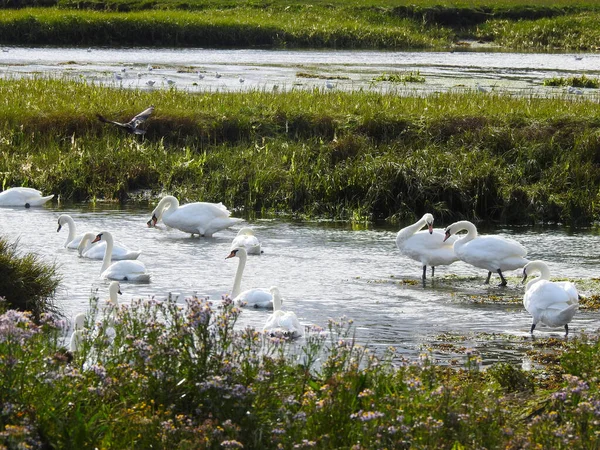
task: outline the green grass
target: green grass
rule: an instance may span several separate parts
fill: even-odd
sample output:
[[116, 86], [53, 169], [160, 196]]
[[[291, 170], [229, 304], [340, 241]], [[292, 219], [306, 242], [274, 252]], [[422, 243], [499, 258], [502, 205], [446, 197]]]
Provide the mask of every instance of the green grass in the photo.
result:
[[419, 71], [410, 71], [406, 72], [386, 73], [373, 78], [373, 82], [380, 82], [382, 81], [396, 83], [423, 83], [426, 81], [424, 76], [421, 75]]
[[[30, 185], [61, 196], [63, 200], [126, 200], [135, 189], [170, 192], [184, 201], [220, 201], [250, 213], [279, 212], [347, 219], [396, 220], [430, 211], [449, 219], [465, 217], [508, 223], [559, 222], [583, 226], [597, 220], [600, 190], [600, 113], [594, 101], [564, 98], [516, 98], [494, 94], [482, 96], [475, 92], [438, 94], [426, 97], [406, 97], [370, 92], [291, 91], [278, 94], [262, 91], [190, 94], [186, 92], [118, 90], [75, 82], [41, 79], [0, 81], [1, 141], [0, 170], [3, 186]], [[117, 120], [126, 120], [152, 103], [157, 107], [144, 138], [135, 138], [96, 120], [96, 112]]]
[[54, 301], [54, 294], [61, 280], [55, 265], [42, 262], [37, 255], [31, 253], [21, 254], [18, 249], [18, 242], [10, 243], [0, 235], [0, 301], [0, 312], [7, 308], [31, 312], [34, 320], [38, 322], [44, 313], [52, 313], [57, 311]]
[[553, 2], [532, 1], [480, 2], [427, 1], [416, 4], [402, 0], [381, 3], [373, 1], [333, 2], [316, 1], [309, 4], [282, 0], [268, 3], [164, 0], [95, 0], [76, 1], [72, 0], [23, 2], [5, 0], [3, 5], [17, 7], [3, 10], [0, 20], [0, 44], [31, 45], [130, 46], [326, 48], [417, 49], [436, 49], [464, 45], [465, 40], [478, 40], [513, 49], [551, 50], [556, 49], [587, 51], [597, 49], [600, 15], [600, 6], [593, 1]]
[[214, 449], [233, 448], [266, 449], [287, 448], [352, 449], [389, 448], [548, 448], [591, 449], [600, 445], [594, 424], [600, 393], [597, 377], [600, 347], [597, 338], [520, 340], [530, 347], [531, 360], [549, 359], [542, 369], [525, 372], [513, 365], [496, 364], [483, 371], [477, 353], [469, 349], [450, 366], [435, 365], [426, 354], [417, 360], [404, 359], [394, 348], [377, 355], [355, 343], [352, 320], [330, 320], [326, 330], [310, 327], [305, 341], [294, 343], [235, 326], [240, 311], [228, 302], [193, 298], [184, 305], [172, 301], [134, 300], [130, 305], [110, 306], [91, 301], [82, 347], [76, 354], [66, 353], [61, 343], [65, 325], [48, 317], [40, 326], [32, 323], [25, 314], [9, 311], [0, 316], [0, 445], [10, 448], [135, 448]]
[[586, 88], [600, 88], [600, 80], [597, 78], [590, 78], [584, 75], [581, 76], [567, 77], [554, 77], [543, 81], [543, 86], [568, 86]]

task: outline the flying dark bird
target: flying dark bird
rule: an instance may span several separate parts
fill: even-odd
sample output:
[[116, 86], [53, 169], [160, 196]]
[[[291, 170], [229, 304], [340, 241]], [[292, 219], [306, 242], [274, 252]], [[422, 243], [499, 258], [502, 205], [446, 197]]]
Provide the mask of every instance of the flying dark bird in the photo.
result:
[[151, 106], [134, 117], [127, 123], [122, 123], [106, 119], [102, 115], [98, 114], [98, 118], [101, 122], [113, 124], [123, 129], [129, 133], [138, 135], [146, 133], [146, 131], [137, 127], [147, 120], [154, 110], [154, 106]]

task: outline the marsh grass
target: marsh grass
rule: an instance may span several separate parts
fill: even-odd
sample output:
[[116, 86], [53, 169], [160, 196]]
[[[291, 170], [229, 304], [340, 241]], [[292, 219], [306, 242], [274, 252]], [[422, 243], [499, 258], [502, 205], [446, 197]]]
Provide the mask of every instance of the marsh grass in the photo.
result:
[[10, 243], [4, 237], [0, 236], [0, 297], [4, 298], [0, 310], [7, 308], [31, 312], [33, 319], [38, 322], [43, 314], [57, 312], [57, 308], [54, 302], [54, 294], [61, 280], [57, 266], [43, 261], [34, 253], [21, 253], [18, 248], [18, 242]]
[[430, 1], [416, 3], [403, 0], [389, 2], [361, 1], [317, 1], [310, 4], [281, 0], [265, 4], [253, 2], [160, 0], [153, 2], [133, 0], [3, 0], [1, 6], [7, 7], [0, 18], [0, 42], [4, 44], [29, 45], [106, 45], [197, 47], [275, 47], [417, 49], [446, 48], [464, 44], [470, 40], [485, 40], [505, 47], [521, 49], [564, 49], [593, 50], [596, 46], [600, 8], [597, 3], [585, 0], [572, 2], [565, 0], [559, 2], [510, 0], [502, 2], [480, 1], [476, 2]]
[[543, 86], [568, 86], [584, 88], [600, 88], [600, 80], [597, 78], [590, 78], [585, 75], [580, 76], [566, 77], [554, 77], [543, 81]]
[[378, 82], [384, 81], [388, 82], [399, 83], [423, 83], [426, 81], [424, 76], [421, 75], [419, 71], [410, 71], [406, 72], [384, 73], [380, 75], [373, 78], [373, 81]]
[[[277, 94], [262, 91], [190, 94], [171, 90], [148, 92], [105, 88], [96, 85], [52, 79], [0, 80], [2, 125], [0, 132], [2, 186], [29, 185], [61, 195], [64, 200], [125, 200], [134, 189], [172, 192], [184, 201], [223, 201], [231, 207], [251, 212], [293, 212], [303, 215], [362, 220], [401, 220], [430, 211], [449, 219], [466, 217], [511, 223], [558, 222], [585, 225], [598, 218], [600, 176], [599, 115], [595, 102], [557, 97], [549, 99], [449, 93], [422, 97], [407, 97], [369, 92], [290, 91]], [[98, 122], [96, 112], [118, 120], [126, 120], [152, 103], [157, 109], [145, 126], [147, 134], [140, 140]]]
[[[597, 378], [593, 376], [598, 370], [598, 341], [589, 337], [561, 342], [556, 364], [543, 371], [526, 372], [505, 363], [482, 370], [477, 353], [467, 349], [461, 362], [454, 367], [434, 365], [426, 354], [415, 360], [404, 359], [392, 348], [378, 355], [356, 344], [351, 319], [330, 320], [326, 330], [311, 326], [304, 341], [290, 342], [234, 326], [240, 311], [227, 299], [217, 302], [191, 297], [182, 305], [173, 301], [135, 300], [129, 305], [108, 305], [92, 300], [81, 350], [71, 356], [61, 348], [66, 325], [48, 316], [36, 326], [26, 314], [10, 311], [0, 315], [0, 395], [3, 407], [0, 413], [0, 444], [10, 448], [208, 448], [412, 448], [468, 448], [475, 445], [490, 448], [594, 448], [599, 442], [592, 423], [598, 414], [593, 405], [600, 401]], [[536, 347], [542, 350], [547, 340], [536, 340]]]

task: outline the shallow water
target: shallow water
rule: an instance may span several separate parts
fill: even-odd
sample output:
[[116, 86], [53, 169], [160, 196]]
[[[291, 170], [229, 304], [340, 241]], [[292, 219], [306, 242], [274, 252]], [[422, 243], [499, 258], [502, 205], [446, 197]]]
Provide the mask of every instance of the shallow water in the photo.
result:
[[[432, 346], [435, 359], [447, 360], [461, 353], [460, 348], [475, 348], [481, 353], [484, 363], [499, 361], [522, 362], [525, 351], [530, 347], [529, 328], [532, 320], [520, 303], [498, 305], [474, 302], [477, 296], [494, 295], [515, 299], [522, 298], [523, 288], [518, 278], [510, 278], [508, 287], [502, 288], [483, 284], [486, 272], [459, 262], [436, 270], [436, 280], [428, 279], [425, 285], [420, 283], [421, 268], [419, 264], [400, 255], [395, 246], [396, 229], [382, 228], [354, 229], [348, 224], [292, 222], [277, 220], [258, 220], [243, 224], [252, 226], [263, 244], [264, 255], [249, 257], [242, 281], [242, 288], [279, 286], [284, 298], [284, 309], [294, 310], [302, 323], [326, 327], [329, 318], [336, 319], [345, 316], [354, 320], [359, 342], [375, 348], [394, 346], [406, 356], [414, 357]], [[110, 230], [118, 241], [130, 248], [143, 250], [139, 260], [144, 262], [152, 276], [151, 284], [122, 283], [120, 302], [125, 303], [134, 298], [165, 298], [169, 293], [180, 294], [180, 299], [193, 294], [206, 295], [218, 303], [223, 295], [231, 290], [238, 259], [226, 259], [231, 241], [239, 228], [219, 232], [212, 238], [192, 238], [183, 232], [162, 228], [152, 229], [145, 226], [154, 205], [122, 207], [108, 206], [90, 207], [86, 205], [64, 208], [54, 205], [41, 208], [2, 208], [3, 218], [0, 224], [0, 234], [12, 241], [18, 239], [21, 251], [38, 253], [47, 261], [56, 261], [64, 278], [56, 300], [69, 319], [86, 310], [91, 292], [97, 290], [101, 300], [107, 299], [108, 282], [99, 280], [101, 261], [78, 258], [76, 251], [62, 248], [67, 236], [66, 230], [56, 233], [58, 215], [69, 213], [77, 224], [78, 232]], [[600, 251], [600, 235], [592, 231], [569, 232], [559, 227], [551, 229], [497, 229], [496, 233], [517, 239], [527, 247], [531, 258], [547, 260], [554, 275], [579, 279], [597, 277]], [[571, 335], [596, 331], [600, 324], [598, 312], [579, 311], [570, 326]], [[262, 328], [269, 312], [244, 309], [238, 325]], [[564, 331], [540, 326], [536, 330], [537, 337], [562, 336]], [[454, 346], [442, 352], [439, 345], [449, 339]], [[518, 277], [518, 272], [507, 274]]]
[[[557, 76], [581, 76], [598, 77], [600, 73], [600, 54], [579, 55], [572, 53], [519, 53], [480, 51], [424, 52], [301, 50], [152, 49], [144, 48], [121, 49], [103, 48], [41, 48], [11, 47], [0, 53], [0, 77], [43, 76], [66, 76], [116, 86], [145, 89], [167, 89], [169, 79], [175, 82], [174, 88], [195, 91], [236, 91], [252, 89], [279, 90], [325, 88], [325, 78], [333, 79], [333, 90], [392, 90], [401, 94], [420, 94], [452, 90], [471, 90], [477, 88], [477, 82], [485, 90], [526, 95], [557, 95], [566, 93], [564, 88], [542, 87], [543, 80]], [[419, 71], [427, 82], [402, 84], [372, 81], [375, 77], [387, 73]], [[582, 89], [583, 95], [595, 95], [595, 89]], [[153, 88], [146, 86], [148, 80], [156, 81]], [[114, 73], [124, 78], [117, 82]], [[309, 79], [298, 74], [310, 74]], [[205, 76], [200, 80], [197, 71]]]

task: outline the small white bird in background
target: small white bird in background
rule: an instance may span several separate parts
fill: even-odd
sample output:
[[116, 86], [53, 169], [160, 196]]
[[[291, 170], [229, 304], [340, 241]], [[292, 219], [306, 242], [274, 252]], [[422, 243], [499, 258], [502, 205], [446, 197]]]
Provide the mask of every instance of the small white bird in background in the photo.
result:
[[146, 83], [147, 86], [152, 87], [154, 86], [155, 82], [154, 80], [147, 80]]
[[221, 78], [221, 74], [218, 72], [215, 73], [215, 78]]
[[120, 74], [116, 72], [115, 71], [114, 76], [115, 81], [121, 82], [123, 80], [123, 76]]
[[148, 63], [147, 69], [148, 71], [152, 71], [153, 70], [153, 66], [149, 64]]
[[335, 84], [330, 80], [326, 80], [326, 88], [329, 89], [333, 89], [335, 86]]
[[175, 85], [176, 83], [175, 81], [169, 78], [167, 78], [165, 79], [168, 85], [169, 86], [171, 87]]
[[479, 92], [486, 93], [490, 91], [486, 88], [482, 86], [478, 83], [477, 82], [476, 87], [477, 91]]
[[525, 282], [529, 274], [539, 272], [540, 276], [528, 282], [526, 286], [523, 301], [524, 307], [532, 316], [533, 320], [530, 331], [532, 334], [538, 322], [540, 322], [550, 327], [559, 327], [564, 326], [566, 336], [569, 332], [568, 325], [573, 318], [578, 308], [579, 296], [576, 287], [570, 282], [553, 282], [549, 280], [550, 276], [550, 270], [545, 262], [537, 260], [528, 263], [523, 270], [523, 283]]
[[282, 305], [282, 300], [278, 287], [271, 287], [269, 290], [273, 298], [273, 313], [271, 314], [263, 328], [263, 332], [276, 336], [279, 335], [292, 339], [300, 337], [304, 335], [303, 327], [300, 323], [295, 313], [290, 311], [284, 311], [281, 309]]
[[198, 74], [198, 78], [201, 80], [205, 78], [205, 75], [203, 74], [199, 71], [196, 73]]
[[244, 83], [245, 81], [245, 79], [241, 76], [240, 75], [238, 79], [240, 84]]
[[569, 86], [567, 90], [569, 94], [582, 95], [583, 95], [584, 92], [580, 89], [576, 88], [572, 86]]
[[583, 56], [579, 55], [575, 55], [574, 58], [574, 59], [579, 61], [583, 59]]

